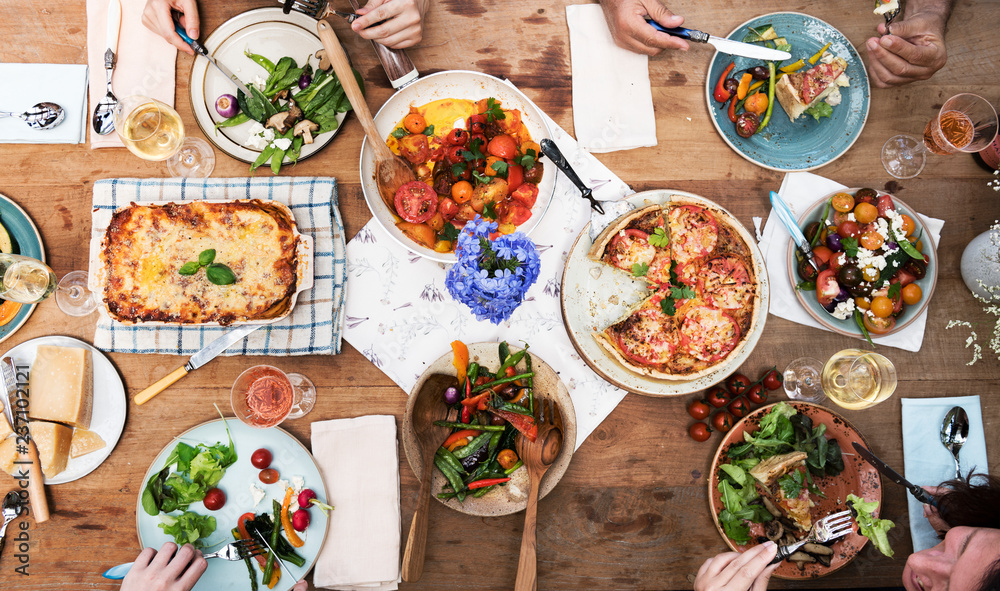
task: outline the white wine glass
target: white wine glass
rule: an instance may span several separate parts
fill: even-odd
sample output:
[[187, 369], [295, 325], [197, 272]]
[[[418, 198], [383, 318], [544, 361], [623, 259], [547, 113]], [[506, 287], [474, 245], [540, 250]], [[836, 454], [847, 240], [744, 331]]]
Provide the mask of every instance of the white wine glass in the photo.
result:
[[152, 161], [166, 161], [169, 173], [173, 176], [204, 178], [209, 176], [214, 169], [215, 155], [209, 143], [199, 138], [186, 137], [183, 122], [175, 110], [161, 101], [140, 95], [133, 95], [121, 99], [113, 111], [115, 129], [125, 145], [132, 153], [145, 160]]
[[928, 152], [940, 155], [948, 155], [960, 152], [978, 152], [990, 144], [998, 133], [998, 115], [990, 102], [976, 94], [962, 93], [949, 98], [934, 117], [926, 125], [922, 139], [906, 135], [893, 136], [883, 145], [881, 159], [886, 172], [897, 178], [906, 179], [915, 177], [923, 170]]
[[65, 275], [57, 284], [55, 272], [46, 264], [36, 259], [19, 255], [7, 254], [0, 254], [0, 275], [2, 279], [0, 286], [0, 298], [24, 304], [33, 304], [43, 301], [55, 293], [56, 303], [63, 312], [72, 316], [85, 316], [97, 309], [97, 301], [87, 287], [88, 276], [86, 271], [74, 271]]
[[788, 398], [792, 400], [815, 403], [819, 403], [826, 398], [823, 390], [821, 376], [824, 365], [819, 359], [808, 357], [803, 357], [793, 360], [785, 369], [783, 375], [783, 387]]
[[825, 365], [822, 376], [823, 389], [831, 400], [843, 408], [857, 410], [869, 408], [878, 404], [890, 397], [897, 387], [897, 372], [891, 361], [884, 356], [874, 352], [858, 349], [845, 349], [832, 356]]

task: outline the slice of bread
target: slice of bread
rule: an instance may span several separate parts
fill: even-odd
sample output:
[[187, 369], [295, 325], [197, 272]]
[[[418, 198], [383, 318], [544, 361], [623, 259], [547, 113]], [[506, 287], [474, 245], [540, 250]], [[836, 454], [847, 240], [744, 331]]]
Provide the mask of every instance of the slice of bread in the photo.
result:
[[847, 68], [847, 61], [838, 57], [833, 60], [832, 64], [837, 74], [829, 82], [825, 89], [821, 92], [811, 101], [807, 103], [802, 99], [802, 88], [805, 77], [815, 70], [826, 66], [826, 64], [818, 64], [804, 73], [796, 73], [785, 75], [775, 85], [775, 96], [792, 122], [800, 116], [811, 106], [823, 100], [840, 87], [835, 81]]

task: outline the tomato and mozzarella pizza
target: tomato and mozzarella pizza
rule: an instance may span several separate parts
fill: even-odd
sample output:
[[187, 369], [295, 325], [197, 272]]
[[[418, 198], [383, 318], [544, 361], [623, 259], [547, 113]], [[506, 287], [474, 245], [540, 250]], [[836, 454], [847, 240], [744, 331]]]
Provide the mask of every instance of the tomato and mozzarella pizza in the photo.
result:
[[755, 313], [760, 301], [760, 286], [754, 271], [749, 247], [736, 227], [738, 223], [722, 210], [674, 196], [666, 204], [649, 206], [630, 213], [607, 228], [595, 242], [589, 253], [590, 258], [625, 272], [644, 282], [652, 292], [611, 325], [593, 333], [594, 338], [624, 366], [637, 373], [670, 380], [689, 380], [711, 372], [742, 346], [755, 321]]

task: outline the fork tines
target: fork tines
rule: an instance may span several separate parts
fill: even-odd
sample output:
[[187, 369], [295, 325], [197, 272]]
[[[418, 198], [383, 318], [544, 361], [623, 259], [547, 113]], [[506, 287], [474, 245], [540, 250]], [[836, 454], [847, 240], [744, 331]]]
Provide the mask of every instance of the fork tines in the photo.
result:
[[263, 554], [264, 550], [252, 539], [242, 539], [231, 543], [236, 549], [241, 559], [245, 559]]
[[283, 6], [283, 12], [286, 14], [293, 10], [314, 18], [320, 18], [320, 15], [328, 4], [327, 0], [278, 0]]
[[852, 522], [853, 518], [850, 510], [845, 510], [825, 517], [817, 523], [817, 536], [821, 541], [825, 541], [845, 535], [853, 530]]

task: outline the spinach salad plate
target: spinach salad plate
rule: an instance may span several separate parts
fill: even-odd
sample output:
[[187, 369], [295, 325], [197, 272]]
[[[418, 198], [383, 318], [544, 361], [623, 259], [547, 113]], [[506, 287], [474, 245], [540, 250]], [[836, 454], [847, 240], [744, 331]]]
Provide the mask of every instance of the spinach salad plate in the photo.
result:
[[[741, 137], [727, 115], [727, 104], [716, 102], [712, 96], [715, 85], [729, 64], [736, 63], [730, 75], [739, 80], [741, 71], [760, 65], [766, 66], [766, 62], [717, 52], [711, 61], [706, 82], [706, 101], [713, 124], [724, 141], [742, 157], [764, 168], [784, 172], [812, 170], [828, 164], [843, 155], [857, 140], [866, 122], [870, 105], [870, 83], [864, 65], [859, 54], [843, 34], [822, 20], [801, 13], [783, 12], [768, 14], [752, 19], [734, 29], [727, 38], [742, 42], [752, 28], [756, 30], [771, 24], [779, 38], [784, 37], [790, 46], [791, 58], [775, 66], [780, 67], [802, 59], [807, 63], [799, 72], [803, 72], [810, 67], [808, 59], [829, 43], [828, 51], [847, 62], [846, 74], [850, 79], [850, 86], [840, 89], [843, 101], [832, 109], [832, 115], [817, 120], [805, 113], [792, 122], [775, 97], [768, 126], [749, 138]], [[766, 95], [767, 83], [762, 88]]]

